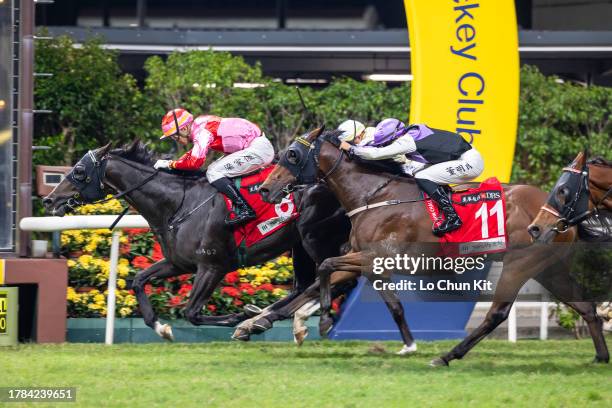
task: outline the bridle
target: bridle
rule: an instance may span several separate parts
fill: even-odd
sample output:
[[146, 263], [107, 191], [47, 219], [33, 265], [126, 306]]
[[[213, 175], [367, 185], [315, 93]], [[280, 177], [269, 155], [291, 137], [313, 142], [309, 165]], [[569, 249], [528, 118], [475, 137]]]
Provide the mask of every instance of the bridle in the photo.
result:
[[[138, 189], [150, 181], [158, 174], [158, 170], [153, 171], [149, 176], [136, 185], [105, 199], [105, 197], [103, 177], [104, 179], [108, 159], [111, 157], [128, 165], [135, 168], [130, 162], [117, 155], [107, 154], [98, 160], [93, 151], [89, 150], [79, 162], [77, 163], [66, 177], [68, 180], [77, 190], [67, 201], [65, 205], [72, 210], [85, 204], [100, 204], [111, 200], [120, 198]], [[140, 168], [136, 169], [140, 171], [144, 171]]]
[[588, 184], [589, 172], [588, 166], [585, 164], [582, 170], [580, 170], [570, 167], [563, 168], [563, 172], [570, 173], [570, 178], [575, 177], [575, 175], [579, 175], [578, 186], [573, 185], [569, 186], [577, 191], [574, 192], [570, 191], [567, 193], [571, 195], [571, 201], [562, 204], [557, 199], [558, 190], [563, 186], [556, 185], [549, 196], [547, 201], [540, 209], [547, 212], [558, 218], [555, 226], [550, 230], [560, 233], [564, 233], [571, 227], [578, 224], [593, 213], [597, 209], [591, 210], [588, 209], [588, 202], [591, 196]]
[[322, 142], [327, 140], [318, 138], [313, 142], [308, 141], [305, 137], [297, 137], [289, 146], [279, 160], [279, 165], [284, 167], [295, 177], [297, 184], [291, 183], [287, 184], [280, 190], [286, 195], [315, 183], [322, 182], [328, 179], [338, 168], [344, 156], [344, 151], [339, 148], [339, 153], [331, 169], [320, 177], [319, 162], [319, 158]]

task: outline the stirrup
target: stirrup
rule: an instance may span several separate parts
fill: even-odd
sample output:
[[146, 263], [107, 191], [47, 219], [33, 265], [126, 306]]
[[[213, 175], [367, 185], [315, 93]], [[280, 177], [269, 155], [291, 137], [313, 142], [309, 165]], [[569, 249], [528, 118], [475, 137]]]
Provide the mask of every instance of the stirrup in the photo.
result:
[[226, 216], [225, 220], [225, 224], [229, 226], [234, 226], [241, 225], [245, 223], [255, 219], [256, 218], [256, 214], [251, 214], [247, 211], [242, 213], [236, 214], [235, 212], [233, 213], [237, 216], [233, 219], [229, 217], [231, 217], [231, 213]]

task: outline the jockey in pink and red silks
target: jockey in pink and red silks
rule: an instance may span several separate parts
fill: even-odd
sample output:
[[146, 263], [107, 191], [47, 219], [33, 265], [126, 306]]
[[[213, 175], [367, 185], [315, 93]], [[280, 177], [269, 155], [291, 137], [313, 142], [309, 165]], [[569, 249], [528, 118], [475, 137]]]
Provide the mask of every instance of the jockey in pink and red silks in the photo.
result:
[[238, 225], [254, 219], [256, 215], [233, 182], [229, 178], [242, 176], [267, 166], [274, 160], [274, 148], [257, 125], [245, 119], [239, 118], [223, 118], [211, 115], [204, 115], [194, 118], [187, 110], [178, 108], [170, 111], [162, 118], [163, 139], [169, 136], [183, 145], [193, 142], [193, 148], [177, 160], [159, 160], [154, 164], [156, 169], [164, 168], [197, 171], [204, 163], [210, 149], [227, 154], [208, 166], [206, 176], [208, 180], [216, 189], [230, 198], [234, 205], [236, 218], [226, 220], [227, 225]]

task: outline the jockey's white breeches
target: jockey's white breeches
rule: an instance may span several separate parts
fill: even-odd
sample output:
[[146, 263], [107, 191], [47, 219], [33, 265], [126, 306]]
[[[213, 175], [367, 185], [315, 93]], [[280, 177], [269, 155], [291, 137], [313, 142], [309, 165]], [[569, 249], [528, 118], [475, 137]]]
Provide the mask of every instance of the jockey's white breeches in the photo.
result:
[[206, 175], [207, 179], [211, 183], [223, 177], [233, 178], [251, 173], [268, 165], [274, 160], [274, 149], [270, 141], [263, 134], [254, 139], [249, 146], [240, 151], [229, 154], [214, 162], [208, 166]]
[[413, 172], [415, 178], [425, 179], [440, 184], [457, 184], [467, 182], [472, 180], [480, 175], [484, 169], [484, 162], [479, 152], [474, 147], [461, 155], [459, 159], [440, 163], [432, 165], [422, 170], [417, 170]]

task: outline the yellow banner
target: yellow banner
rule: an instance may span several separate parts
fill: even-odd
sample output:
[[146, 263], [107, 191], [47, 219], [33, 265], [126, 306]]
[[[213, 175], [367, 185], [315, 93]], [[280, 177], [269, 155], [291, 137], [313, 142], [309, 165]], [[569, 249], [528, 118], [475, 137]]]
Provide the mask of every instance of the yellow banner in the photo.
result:
[[485, 169], [479, 180], [495, 176], [503, 182], [509, 182], [514, 152], [518, 115], [519, 91], [519, 69], [518, 38], [514, 0], [405, 0], [411, 49], [411, 66], [413, 75], [410, 123], [423, 123], [435, 128], [455, 131], [469, 141], [473, 139], [473, 144], [482, 153], [485, 163]]
[[5, 281], [5, 261], [4, 259], [0, 259], [0, 285], [4, 285]]

